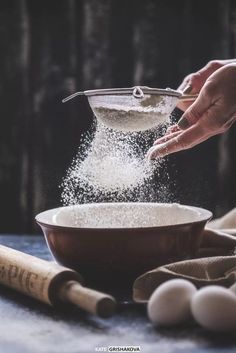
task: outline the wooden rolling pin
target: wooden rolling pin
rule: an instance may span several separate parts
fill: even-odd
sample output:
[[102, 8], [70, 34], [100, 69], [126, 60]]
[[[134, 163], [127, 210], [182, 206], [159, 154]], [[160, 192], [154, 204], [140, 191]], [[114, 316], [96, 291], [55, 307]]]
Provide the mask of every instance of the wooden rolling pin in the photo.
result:
[[0, 245], [0, 283], [6, 286], [53, 306], [59, 305], [67, 302], [72, 303], [89, 312], [105, 318], [110, 316], [114, 313], [116, 305], [115, 299], [111, 296], [85, 287], [80, 284], [84, 281], [79, 273], [59, 265], [53, 262], [49, 262], [7, 247]]

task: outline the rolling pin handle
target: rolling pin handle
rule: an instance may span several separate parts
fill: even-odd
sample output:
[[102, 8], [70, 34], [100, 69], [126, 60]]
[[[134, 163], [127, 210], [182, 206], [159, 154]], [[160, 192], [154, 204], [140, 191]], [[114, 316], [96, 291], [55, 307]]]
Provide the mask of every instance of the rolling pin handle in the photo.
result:
[[116, 303], [115, 299], [111, 296], [107, 294], [88, 288], [84, 287], [76, 281], [69, 281], [64, 284], [61, 288], [59, 296], [61, 300], [72, 303], [85, 310], [91, 313], [99, 316], [103, 318], [107, 318], [113, 315], [115, 311], [116, 307]]

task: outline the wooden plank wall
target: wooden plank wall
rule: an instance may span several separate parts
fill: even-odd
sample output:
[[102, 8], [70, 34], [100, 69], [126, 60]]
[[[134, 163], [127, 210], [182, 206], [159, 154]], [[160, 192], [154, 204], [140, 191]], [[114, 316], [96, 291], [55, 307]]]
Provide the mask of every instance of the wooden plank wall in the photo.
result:
[[[87, 130], [93, 118], [85, 99], [74, 101], [66, 105], [61, 105], [61, 98], [79, 89], [131, 86], [135, 84], [176, 88], [185, 75], [200, 68], [210, 60], [216, 58], [221, 59], [235, 57], [236, 39], [236, 0], [210, 0], [206, 1], [190, 0], [129, 0], [125, 1], [111, 0], [0, 0], [0, 113], [1, 117], [0, 138], [0, 160], [1, 232], [31, 232], [35, 229], [33, 216], [39, 211], [60, 205], [60, 191], [58, 186], [77, 149], [81, 133]], [[183, 152], [168, 159], [168, 167], [174, 200], [210, 208], [218, 215], [235, 206], [236, 200], [236, 160], [235, 156], [236, 138], [236, 130], [234, 126], [230, 132], [221, 137], [217, 137], [191, 151]]]

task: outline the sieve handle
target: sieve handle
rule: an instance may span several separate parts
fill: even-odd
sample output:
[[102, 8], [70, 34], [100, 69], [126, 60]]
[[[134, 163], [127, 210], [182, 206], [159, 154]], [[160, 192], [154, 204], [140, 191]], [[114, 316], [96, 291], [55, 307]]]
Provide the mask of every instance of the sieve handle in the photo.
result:
[[185, 101], [195, 101], [198, 96], [198, 94], [184, 94], [178, 98], [180, 99], [178, 100]]
[[68, 96], [62, 100], [62, 103], [64, 103], [72, 99], [77, 96], [81, 95], [85, 95], [86, 94], [82, 91], [78, 92], [77, 92], [73, 94], [72, 94], [69, 96]]

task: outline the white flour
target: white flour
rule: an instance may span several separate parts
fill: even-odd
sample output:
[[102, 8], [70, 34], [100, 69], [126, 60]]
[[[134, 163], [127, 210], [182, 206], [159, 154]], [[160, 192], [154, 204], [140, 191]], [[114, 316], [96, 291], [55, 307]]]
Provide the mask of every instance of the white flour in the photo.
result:
[[[68, 171], [66, 176], [62, 184], [62, 201], [64, 205], [73, 205], [82, 203], [106, 201], [155, 201], [155, 194], [161, 193], [165, 194], [166, 185], [160, 185], [158, 191], [154, 190], [154, 186], [153, 182], [154, 176], [161, 168], [160, 162], [149, 162], [145, 156], [150, 144], [150, 133], [123, 133], [106, 128], [103, 124], [97, 124], [94, 135], [86, 136], [80, 147], [79, 152]], [[151, 141], [155, 138], [152, 136]]]
[[[174, 108], [176, 97], [169, 97], [159, 98], [158, 105], [159, 116], [154, 114], [159, 126], [158, 128], [146, 131], [132, 132], [127, 132], [133, 129], [133, 124], [139, 123], [138, 128], [142, 130], [144, 122], [148, 126], [148, 119], [152, 118], [148, 111], [151, 97], [142, 102], [143, 116], [139, 116], [137, 111], [132, 111], [126, 112], [122, 118], [122, 110], [119, 116], [115, 114], [120, 120], [120, 127], [125, 126], [126, 132], [118, 131], [107, 127], [100, 122], [95, 123], [95, 130], [93, 134], [86, 134], [81, 142], [78, 153], [67, 173], [62, 183], [62, 201], [63, 205], [74, 205], [83, 203], [100, 202], [166, 202], [170, 201], [168, 182], [168, 176], [165, 165], [162, 161], [147, 161], [146, 154], [154, 140], [159, 137], [164, 125], [161, 123], [165, 122], [165, 126], [170, 123], [169, 116], [164, 113]], [[106, 111], [102, 116], [111, 121], [112, 121], [112, 116]], [[96, 109], [101, 102], [93, 102]], [[149, 123], [153, 126], [153, 120]], [[101, 98], [96, 96], [93, 99]], [[129, 119], [126, 118], [128, 113]]]
[[115, 203], [87, 204], [61, 208], [55, 215], [53, 222], [58, 225], [83, 228], [138, 228], [164, 226], [191, 222], [199, 220], [199, 212], [188, 207], [176, 204], [141, 203], [136, 202], [124, 203]]
[[99, 121], [108, 127], [120, 131], [127, 132], [144, 131], [159, 126], [164, 123], [166, 123], [169, 119], [170, 114], [176, 105], [178, 98], [174, 96], [158, 95], [152, 95], [144, 94], [146, 95], [142, 98], [137, 99], [131, 95], [109, 95], [109, 99], [103, 96], [97, 95], [89, 97], [89, 101], [95, 115]]

